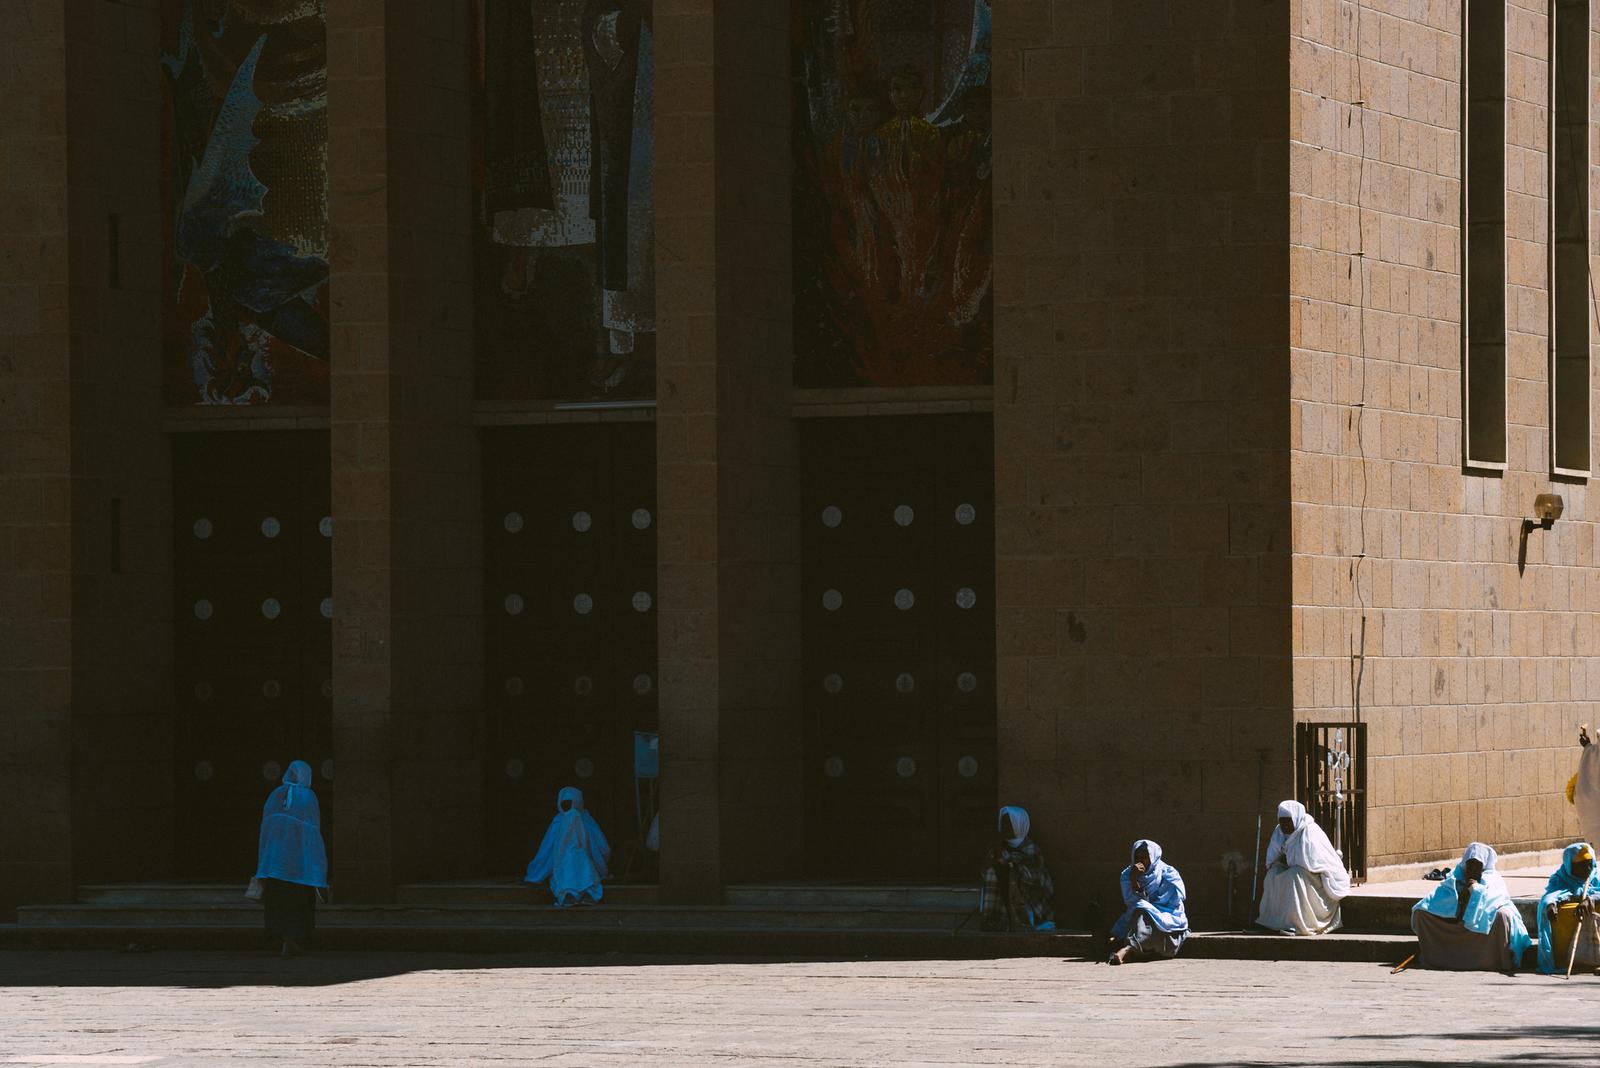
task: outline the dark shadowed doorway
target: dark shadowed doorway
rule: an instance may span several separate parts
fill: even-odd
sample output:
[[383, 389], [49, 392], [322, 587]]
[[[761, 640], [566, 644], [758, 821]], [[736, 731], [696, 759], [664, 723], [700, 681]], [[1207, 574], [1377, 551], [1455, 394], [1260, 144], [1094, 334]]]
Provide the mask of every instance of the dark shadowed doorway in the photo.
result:
[[806, 726], [807, 869], [821, 877], [888, 879], [971, 877], [991, 834], [997, 786], [996, 763], [993, 472], [992, 422], [988, 415], [812, 419], [803, 422], [803, 697]]

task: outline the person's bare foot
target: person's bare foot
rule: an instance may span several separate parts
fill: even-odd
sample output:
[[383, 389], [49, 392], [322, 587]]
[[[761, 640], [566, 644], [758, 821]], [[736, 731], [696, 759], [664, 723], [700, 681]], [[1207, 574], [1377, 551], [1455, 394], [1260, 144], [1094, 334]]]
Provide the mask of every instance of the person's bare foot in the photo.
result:
[[1130, 948], [1125, 946], [1112, 953], [1108, 958], [1107, 963], [1114, 966], [1126, 964]]

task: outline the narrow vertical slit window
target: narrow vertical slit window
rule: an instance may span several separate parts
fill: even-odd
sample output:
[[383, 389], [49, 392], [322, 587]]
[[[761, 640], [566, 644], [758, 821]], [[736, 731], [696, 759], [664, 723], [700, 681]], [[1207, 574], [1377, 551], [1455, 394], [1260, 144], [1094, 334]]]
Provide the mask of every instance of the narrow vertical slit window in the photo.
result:
[[1505, 469], [1507, 456], [1506, 411], [1506, 322], [1505, 45], [1505, 0], [1467, 0], [1464, 40], [1464, 123], [1463, 238], [1464, 460], [1468, 467]]
[[123, 502], [121, 498], [113, 497], [110, 501], [110, 570], [112, 574], [121, 574], [123, 570], [122, 508]]
[[107, 231], [107, 284], [110, 289], [121, 289], [120, 248], [120, 215], [111, 212], [108, 216]]
[[1550, 395], [1552, 468], [1555, 474], [1587, 477], [1591, 468], [1591, 410], [1590, 365], [1591, 314], [1589, 264], [1590, 0], [1553, 0], [1551, 19], [1551, 105], [1550, 246], [1551, 252]]

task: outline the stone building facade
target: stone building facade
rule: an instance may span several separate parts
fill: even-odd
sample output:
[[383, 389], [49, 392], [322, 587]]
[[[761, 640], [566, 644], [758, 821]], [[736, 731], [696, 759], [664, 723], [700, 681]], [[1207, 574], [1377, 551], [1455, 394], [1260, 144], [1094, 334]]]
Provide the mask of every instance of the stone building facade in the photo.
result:
[[[949, 879], [970, 869], [998, 802], [1023, 803], [1072, 907], [1109, 888], [1133, 837], [1155, 837], [1186, 874], [1201, 917], [1225, 911], [1228, 871], [1247, 876], [1259, 811], [1308, 785], [1305, 724], [1364, 725], [1365, 866], [1434, 860], [1479, 837], [1507, 852], [1545, 848], [1577, 833], [1561, 793], [1596, 686], [1596, 521], [1588, 494], [1590, 423], [1592, 301], [1573, 298], [1591, 253], [1592, 13], [1568, 0], [1126, 2], [1107, 0], [854, 4], [888, 75], [839, 47], [835, 104], [884, 110], [873, 133], [824, 130], [793, 94], [819, 68], [796, 36], [823, 32], [782, 4], [622, 0], [561, 77], [631, 70], [634, 90], [581, 137], [632, 149], [628, 236], [648, 195], [652, 249], [542, 245], [485, 208], [504, 159], [482, 88], [500, 60], [481, 5], [400, 0], [326, 4], [324, 50], [326, 254], [284, 238], [306, 285], [240, 336], [277, 360], [279, 398], [243, 405], [175, 400], [171, 308], [173, 144], [183, 144], [156, 58], [183, 55], [171, 20], [212, 17], [205, 2], [21, 0], [5, 5], [0, 126], [0, 766], [18, 795], [0, 826], [0, 907], [70, 899], [78, 884], [248, 873], [253, 805], [282, 761], [305, 755], [323, 776], [342, 899], [384, 901], [403, 883], [503, 873], [544, 818], [547, 785], [577, 775], [625, 845], [659, 804], [663, 901], [715, 902], [726, 884], [820, 878]], [[992, 252], [993, 294], [944, 309], [978, 370], [839, 383], [801, 374], [815, 225], [797, 194], [796, 173], [843, 174], [882, 144], [914, 147], [941, 174], [946, 248], [979, 234]], [[484, 395], [489, 324], [544, 323], [568, 263], [631, 274], [594, 313], [607, 343], [575, 365], [592, 396]], [[292, 332], [283, 307], [326, 321], [325, 360], [264, 348]], [[268, 40], [300, 30], [275, 0], [250, 0], [234, 16]], [[633, 731], [659, 738], [660, 792], [634, 788]], [[833, 204], [888, 204], [879, 175], [825, 186]], [[1565, 500], [1552, 528], [1521, 533], [1541, 492]], [[934, 61], [917, 73], [889, 60], [932, 39]], [[561, 4], [547, 4], [525, 32], [560, 35]], [[912, 89], [965, 104], [910, 115]], [[971, 41], [961, 36], [927, 8], [970, 15]], [[268, 119], [301, 114], [259, 89]], [[229, 521], [269, 541], [225, 542]], [[650, 284], [654, 319], [628, 304]], [[847, 302], [830, 321], [866, 330]], [[551, 158], [556, 107], [540, 105]], [[542, 99], [570, 90], [546, 69]]]

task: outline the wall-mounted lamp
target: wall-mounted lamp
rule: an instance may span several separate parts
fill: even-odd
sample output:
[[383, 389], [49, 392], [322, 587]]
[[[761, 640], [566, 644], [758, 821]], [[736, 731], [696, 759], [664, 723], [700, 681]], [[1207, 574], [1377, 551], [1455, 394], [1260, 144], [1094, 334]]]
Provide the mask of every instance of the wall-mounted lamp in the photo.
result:
[[1525, 569], [1528, 536], [1536, 529], [1549, 531], [1564, 512], [1564, 500], [1559, 494], [1538, 494], [1534, 503], [1534, 511], [1536, 518], [1522, 520], [1518, 566], [1521, 574]]

